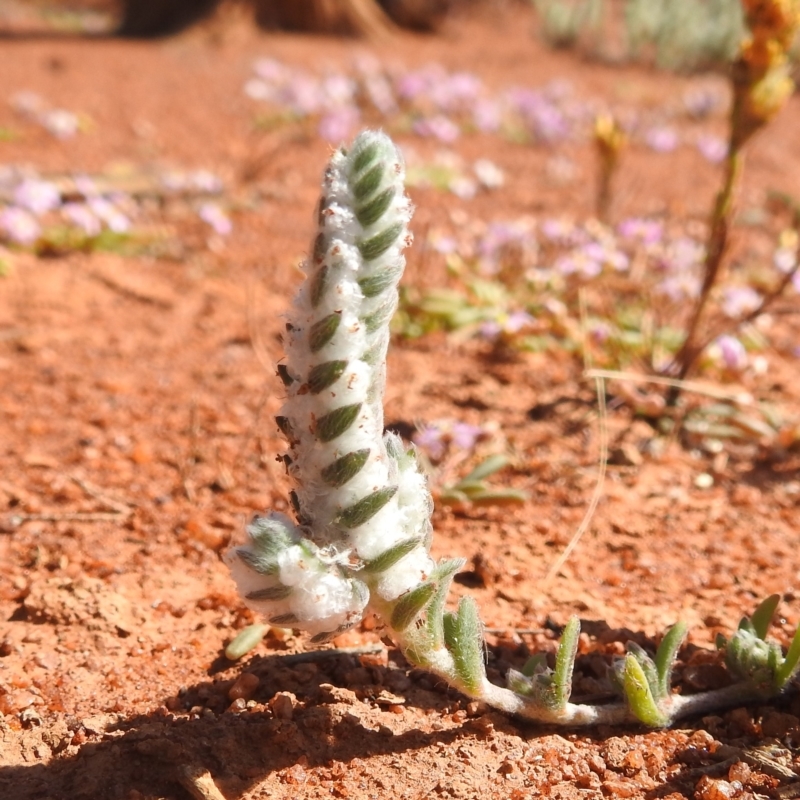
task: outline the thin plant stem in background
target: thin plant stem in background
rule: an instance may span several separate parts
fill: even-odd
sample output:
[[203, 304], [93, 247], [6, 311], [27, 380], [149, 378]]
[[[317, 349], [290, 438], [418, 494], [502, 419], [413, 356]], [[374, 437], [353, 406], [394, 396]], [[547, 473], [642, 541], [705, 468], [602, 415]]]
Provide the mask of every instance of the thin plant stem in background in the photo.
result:
[[[716, 198], [710, 219], [701, 290], [688, 322], [683, 343], [666, 371], [681, 380], [688, 376], [707, 343], [699, 341], [699, 330], [715, 286], [719, 282], [729, 241], [729, 234], [734, 215], [735, 197], [744, 162], [744, 148], [753, 136], [770, 122], [782, 108], [793, 91], [794, 85], [789, 74], [788, 53], [800, 26], [800, 0], [742, 0], [750, 36], [743, 41], [731, 73], [733, 97], [730, 119], [729, 145], [725, 162], [723, 184]], [[667, 395], [668, 405], [675, 405], [680, 393], [680, 384], [676, 384]]]
[[621, 153], [625, 146], [627, 139], [623, 130], [614, 117], [609, 114], [602, 114], [595, 119], [594, 132], [594, 143], [598, 158], [598, 182], [595, 206], [595, 212], [598, 219], [605, 223], [609, 221], [612, 198], [612, 181], [618, 169]]

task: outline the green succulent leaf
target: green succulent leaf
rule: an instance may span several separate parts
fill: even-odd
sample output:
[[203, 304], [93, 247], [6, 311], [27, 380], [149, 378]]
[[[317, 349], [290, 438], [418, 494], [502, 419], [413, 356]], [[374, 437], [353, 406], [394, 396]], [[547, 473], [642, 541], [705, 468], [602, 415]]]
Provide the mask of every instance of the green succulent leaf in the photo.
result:
[[462, 597], [455, 615], [449, 614], [444, 618], [444, 638], [453, 658], [456, 672], [460, 682], [465, 691], [473, 696], [479, 694], [484, 678], [484, 651], [482, 626], [476, 602], [472, 597]]
[[321, 474], [322, 480], [328, 485], [334, 488], [338, 488], [344, 485], [356, 475], [363, 468], [371, 452], [370, 448], [365, 448], [347, 454], [337, 459], [321, 470]]
[[359, 286], [365, 298], [371, 298], [376, 297], [395, 284], [398, 278], [398, 269], [388, 268], [382, 270], [375, 274], [358, 280]]
[[312, 352], [317, 352], [330, 342], [337, 330], [341, 321], [341, 315], [335, 312], [328, 315], [312, 325], [309, 332], [309, 347]]
[[266, 575], [272, 575], [278, 572], [279, 566], [273, 553], [241, 547], [237, 548], [236, 552], [240, 560], [248, 567], [259, 574]]
[[658, 690], [657, 695], [660, 700], [669, 696], [671, 692], [671, 681], [672, 669], [679, 650], [688, 632], [688, 626], [682, 622], [678, 622], [670, 628], [660, 643], [655, 656], [655, 662], [658, 684]]
[[669, 723], [669, 719], [659, 708], [654, 698], [645, 673], [640, 663], [632, 653], [625, 656], [622, 678], [624, 692], [632, 713], [643, 723], [652, 727], [663, 727]]
[[515, 505], [524, 503], [529, 499], [529, 495], [522, 490], [508, 489], [485, 489], [481, 490], [471, 489], [463, 493], [471, 504], [484, 506], [489, 505]]
[[744, 616], [740, 621], [737, 630], [740, 631], [744, 631], [752, 635], [756, 635], [755, 627], [752, 622], [750, 618]]
[[527, 677], [531, 677], [548, 669], [547, 664], [547, 656], [543, 653], [536, 653], [527, 660], [524, 665], [522, 670], [522, 674]]
[[509, 669], [506, 676], [506, 684], [509, 689], [516, 694], [523, 696], [530, 696], [532, 692], [531, 680], [522, 672], [513, 669]]
[[331, 441], [337, 438], [345, 432], [355, 421], [361, 409], [361, 403], [353, 404], [342, 406], [317, 419], [316, 424], [316, 434], [318, 439], [323, 443]]
[[781, 689], [785, 687], [795, 674], [800, 664], [800, 627], [795, 633], [785, 657], [775, 672], [775, 677], [774, 677], [776, 688]]
[[401, 596], [396, 603], [391, 615], [390, 624], [394, 630], [402, 632], [412, 623], [433, 597], [436, 591], [436, 583], [427, 582], [420, 585]]
[[382, 231], [367, 239], [361, 240], [356, 243], [359, 250], [365, 261], [371, 261], [377, 259], [387, 251], [396, 241], [404, 229], [404, 224], [398, 221]]
[[396, 192], [394, 188], [390, 187], [356, 208], [356, 218], [361, 225], [366, 228], [378, 221], [386, 212], [391, 204]]
[[432, 598], [427, 611], [427, 625], [431, 639], [431, 647], [436, 648], [441, 647], [445, 641], [443, 626], [444, 607], [453, 577], [465, 563], [463, 559], [449, 559], [438, 564], [432, 574], [430, 580], [438, 585], [438, 589]]
[[277, 615], [269, 619], [270, 624], [283, 627], [295, 624], [299, 622], [298, 617], [292, 613], [287, 613], [285, 614]]
[[347, 529], [352, 529], [364, 524], [377, 514], [394, 496], [397, 491], [397, 486], [389, 486], [378, 489], [347, 508], [343, 509], [336, 518], [336, 523]]
[[[396, 305], [394, 299], [390, 299], [373, 312], [365, 316], [363, 320], [368, 333], [373, 333], [386, 325], [394, 313]], [[361, 358], [368, 363], [373, 363], [369, 359], [367, 354]]]
[[363, 146], [353, 154], [352, 175], [357, 174], [363, 170], [379, 157], [380, 153], [380, 145], [374, 141], [370, 141], [368, 144]]
[[644, 648], [632, 641], [626, 643], [626, 651], [635, 658], [641, 667], [650, 688], [656, 698], [658, 698], [659, 679], [656, 666], [653, 660]]
[[480, 482], [507, 466], [511, 462], [506, 455], [498, 453], [487, 457], [464, 477], [460, 484], [475, 482]]
[[315, 366], [310, 370], [307, 381], [309, 392], [314, 395], [318, 394], [335, 383], [341, 376], [347, 367], [348, 362], [345, 360], [335, 360], [322, 363]]
[[773, 594], [760, 603], [750, 618], [754, 633], [761, 639], [765, 639], [781, 598], [780, 594]]
[[401, 542], [390, 548], [380, 555], [364, 564], [363, 571], [369, 574], [375, 574], [383, 572], [392, 567], [403, 558], [415, 550], [424, 541], [420, 538], [413, 538]]
[[359, 177], [352, 186], [353, 195], [357, 201], [364, 201], [377, 191], [383, 179], [384, 171], [384, 165], [380, 162], [369, 168], [361, 177]]
[[553, 701], [556, 707], [560, 709], [564, 707], [568, 701], [571, 694], [574, 666], [577, 653], [580, 631], [580, 622], [578, 616], [572, 616], [563, 630], [560, 644], [556, 653], [555, 666], [552, 678]]
[[251, 624], [240, 631], [229, 644], [225, 650], [225, 654], [226, 658], [232, 661], [238, 660], [256, 647], [257, 647], [268, 631], [270, 626], [265, 624]]
[[251, 592], [246, 595], [247, 599], [252, 600], [274, 601], [287, 598], [293, 591], [292, 587], [279, 584], [275, 586], [257, 590]]

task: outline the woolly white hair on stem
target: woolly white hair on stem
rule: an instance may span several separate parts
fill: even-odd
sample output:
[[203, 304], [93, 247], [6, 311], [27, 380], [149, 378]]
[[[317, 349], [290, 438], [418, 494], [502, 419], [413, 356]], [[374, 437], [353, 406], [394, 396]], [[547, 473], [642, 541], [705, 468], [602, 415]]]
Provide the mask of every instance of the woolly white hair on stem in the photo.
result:
[[[404, 192], [404, 163], [391, 139], [379, 132], [361, 133], [348, 153], [342, 148], [334, 154], [324, 175], [312, 251], [303, 268], [307, 278], [295, 299], [287, 319], [285, 339], [286, 363], [278, 368], [288, 393], [277, 422], [290, 444], [285, 464], [296, 485], [292, 496], [297, 522], [273, 515], [250, 525], [248, 546], [233, 549], [226, 557], [247, 603], [268, 616], [318, 634], [334, 633], [358, 621], [372, 591], [381, 601], [390, 601], [422, 582], [435, 567], [428, 554], [431, 502], [423, 475], [395, 437], [383, 435], [383, 397], [389, 322], [397, 305], [397, 285], [406, 264], [402, 251], [411, 242], [407, 227], [413, 209]], [[390, 571], [370, 569], [368, 565], [400, 544]]]

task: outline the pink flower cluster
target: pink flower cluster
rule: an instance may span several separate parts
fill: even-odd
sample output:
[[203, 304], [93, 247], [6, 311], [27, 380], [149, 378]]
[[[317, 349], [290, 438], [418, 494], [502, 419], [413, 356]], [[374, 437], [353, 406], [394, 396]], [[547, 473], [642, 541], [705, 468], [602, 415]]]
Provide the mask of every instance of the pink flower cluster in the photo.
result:
[[[45, 234], [48, 228], [64, 226], [90, 239], [97, 237], [107, 230], [117, 235], [132, 232], [133, 221], [143, 213], [139, 200], [127, 192], [101, 190], [91, 178], [79, 175], [64, 184], [45, 179], [30, 171], [26, 172], [13, 167], [0, 168], [0, 196], [6, 199], [0, 201], [0, 241], [23, 247], [34, 246]], [[205, 169], [188, 173], [169, 172], [162, 179], [164, 187], [173, 191], [189, 189], [205, 195], [218, 194], [222, 189], [222, 183], [218, 177]], [[232, 228], [231, 221], [221, 206], [207, 199], [197, 208], [198, 216], [220, 236], [228, 235]]]

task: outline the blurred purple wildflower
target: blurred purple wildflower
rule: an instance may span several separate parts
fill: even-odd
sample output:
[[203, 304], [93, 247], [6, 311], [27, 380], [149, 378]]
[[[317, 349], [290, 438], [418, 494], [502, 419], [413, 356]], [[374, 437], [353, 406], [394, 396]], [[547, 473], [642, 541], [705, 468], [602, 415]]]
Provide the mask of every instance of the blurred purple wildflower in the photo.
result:
[[552, 143], [558, 140], [567, 138], [570, 132], [568, 122], [563, 112], [554, 102], [539, 91], [523, 88], [517, 88], [510, 92], [511, 103], [518, 113], [535, 139], [545, 143]]
[[726, 157], [728, 153], [728, 145], [726, 141], [720, 137], [708, 134], [699, 136], [696, 143], [699, 151], [704, 158], [712, 163], [721, 163]]
[[73, 203], [66, 203], [61, 210], [62, 215], [69, 223], [78, 228], [88, 237], [93, 237], [98, 235], [102, 229], [102, 223], [88, 205], [84, 203]]
[[744, 345], [736, 338], [727, 334], [718, 337], [710, 348], [710, 353], [712, 357], [716, 356], [721, 364], [730, 371], [739, 371], [745, 368], [747, 364], [747, 354]]
[[57, 208], [61, 202], [60, 190], [51, 182], [33, 178], [27, 178], [17, 185], [14, 191], [13, 199], [16, 206], [23, 208], [39, 216]]
[[447, 117], [443, 115], [436, 115], [431, 117], [424, 117], [419, 119], [414, 122], [413, 127], [414, 132], [421, 136], [432, 137], [446, 143], [452, 143], [460, 136], [460, 129], [457, 124]]
[[572, 222], [564, 219], [549, 218], [542, 221], [540, 228], [542, 235], [551, 242], [563, 246], [570, 246], [580, 243], [584, 238], [583, 232]]
[[428, 242], [432, 249], [437, 252], [444, 255], [449, 255], [458, 251], [458, 243], [455, 237], [451, 236], [437, 235], [431, 235], [428, 240]]
[[670, 241], [661, 255], [659, 266], [665, 270], [678, 272], [696, 269], [701, 263], [705, 254], [704, 246], [692, 238], [684, 236]]
[[503, 171], [493, 162], [487, 159], [478, 159], [473, 166], [473, 170], [481, 186], [487, 189], [495, 189], [499, 188], [503, 185], [505, 177]]
[[353, 79], [340, 73], [333, 73], [323, 78], [320, 86], [320, 90], [324, 99], [323, 104], [328, 108], [333, 108], [352, 105], [355, 101], [357, 90], [357, 84]]
[[761, 301], [761, 296], [753, 288], [745, 286], [729, 287], [725, 289], [721, 306], [723, 313], [730, 318], [737, 319], [756, 309], [759, 305]]
[[44, 128], [55, 137], [59, 139], [67, 139], [73, 137], [78, 131], [80, 126], [78, 116], [72, 112], [61, 109], [55, 109], [46, 112], [40, 116], [40, 121]]
[[525, 261], [534, 259], [537, 248], [537, 242], [528, 224], [521, 220], [516, 222], [496, 221], [491, 223], [484, 234], [477, 242], [477, 253], [483, 272], [494, 273], [499, 269], [501, 262], [512, 254], [517, 259], [521, 258]]
[[8, 241], [16, 244], [29, 245], [37, 240], [41, 231], [39, 224], [34, 216], [27, 209], [10, 206], [0, 210], [0, 230]]
[[664, 153], [674, 151], [677, 147], [679, 143], [678, 133], [672, 128], [664, 126], [660, 126], [649, 129], [646, 133], [644, 140], [647, 146], [651, 149], [657, 152]]
[[93, 213], [114, 233], [126, 233], [130, 228], [130, 220], [118, 207], [114, 202], [107, 198], [99, 196], [95, 196], [87, 199], [87, 204]]
[[451, 193], [463, 200], [467, 200], [473, 198], [477, 192], [477, 186], [475, 181], [468, 177], [461, 175], [455, 177], [449, 181], [448, 188]]
[[509, 333], [516, 333], [533, 323], [534, 319], [527, 311], [519, 310], [511, 313], [507, 318], [504, 325], [504, 330]]
[[434, 461], [439, 461], [443, 458], [450, 447], [466, 451], [472, 451], [479, 439], [486, 434], [482, 427], [451, 420], [445, 419], [434, 421], [423, 426], [413, 437], [414, 443], [425, 452]]
[[496, 100], [485, 98], [477, 98], [472, 105], [472, 121], [477, 130], [484, 133], [492, 133], [497, 131], [501, 128], [503, 114], [501, 105]]
[[499, 321], [495, 319], [491, 320], [487, 320], [481, 323], [478, 333], [480, 337], [489, 341], [494, 341], [502, 334], [503, 328]]
[[191, 173], [188, 177], [188, 181], [193, 189], [210, 194], [219, 194], [223, 189], [223, 183], [221, 179], [211, 171], [204, 169], [199, 169]]
[[361, 117], [359, 109], [354, 106], [344, 106], [334, 109], [325, 114], [319, 122], [318, 130], [319, 136], [332, 144], [338, 144], [343, 141], [350, 138], [351, 134], [359, 124]]
[[471, 73], [460, 72], [444, 76], [439, 80], [432, 81], [428, 89], [428, 95], [438, 110], [445, 112], [452, 112], [469, 107], [477, 100], [482, 91], [482, 81]]
[[84, 198], [88, 198], [99, 193], [95, 182], [89, 177], [85, 175], [76, 175], [74, 178], [75, 188]]
[[795, 247], [780, 247], [775, 250], [773, 257], [773, 263], [776, 268], [783, 273], [787, 273], [794, 269], [797, 263], [797, 252]]
[[701, 119], [708, 116], [715, 111], [720, 104], [721, 100], [719, 93], [710, 87], [703, 86], [689, 88], [683, 95], [683, 104], [688, 114], [696, 119]]
[[199, 217], [211, 227], [218, 236], [228, 236], [232, 231], [232, 222], [218, 204], [210, 202], [206, 202], [201, 205], [198, 210]]
[[288, 70], [284, 65], [275, 59], [267, 58], [260, 58], [254, 63], [253, 68], [258, 77], [267, 82], [275, 84], [284, 82], [287, 78]]
[[285, 104], [289, 106], [292, 111], [299, 116], [305, 116], [316, 113], [325, 106], [325, 99], [319, 81], [315, 78], [301, 73], [297, 73], [292, 75], [287, 84], [283, 87], [282, 98]]
[[433, 85], [445, 81], [447, 73], [439, 64], [429, 64], [418, 70], [405, 73], [399, 77], [396, 83], [396, 91], [403, 100], [413, 101], [428, 93]]
[[254, 100], [265, 102], [271, 101], [275, 95], [274, 89], [264, 81], [258, 78], [249, 78], [244, 85], [244, 91], [247, 96]]
[[443, 457], [446, 449], [443, 430], [435, 423], [431, 423], [426, 425], [416, 432], [413, 438], [414, 443], [420, 448], [425, 451], [432, 460], [437, 461]]
[[589, 329], [590, 338], [598, 345], [603, 345], [609, 338], [612, 332], [611, 326], [606, 321], [595, 321]]
[[617, 228], [617, 233], [624, 239], [632, 240], [640, 242], [646, 245], [652, 245], [660, 243], [663, 239], [664, 229], [663, 225], [660, 221], [641, 218], [628, 218], [620, 223]]
[[699, 296], [701, 288], [701, 282], [698, 276], [685, 271], [681, 271], [670, 275], [665, 278], [656, 285], [656, 292], [667, 296], [671, 300], [676, 303], [682, 302], [688, 299], [694, 300]]
[[480, 426], [476, 426], [466, 423], [456, 422], [452, 424], [451, 435], [451, 442], [457, 447], [464, 450], [471, 451], [475, 446], [478, 440], [484, 432]]
[[46, 102], [41, 96], [34, 92], [29, 90], [22, 90], [13, 94], [9, 100], [10, 104], [15, 111], [26, 116], [35, 116], [42, 112], [46, 106]]
[[602, 247], [594, 243], [589, 243], [559, 257], [556, 261], [554, 267], [556, 271], [565, 276], [578, 275], [587, 278], [597, 277], [602, 272], [604, 261]]
[[398, 107], [393, 88], [390, 82], [384, 75], [376, 74], [370, 74], [363, 79], [364, 90], [369, 100], [376, 109], [378, 111], [386, 117], [397, 112]]

